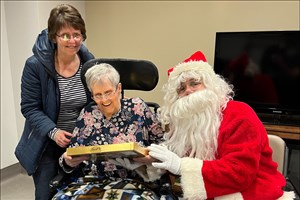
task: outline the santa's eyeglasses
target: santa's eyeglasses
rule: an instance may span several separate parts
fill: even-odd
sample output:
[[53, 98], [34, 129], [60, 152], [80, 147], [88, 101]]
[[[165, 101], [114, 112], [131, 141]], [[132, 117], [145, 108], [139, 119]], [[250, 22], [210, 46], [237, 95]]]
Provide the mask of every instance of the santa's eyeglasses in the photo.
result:
[[176, 89], [178, 95], [180, 95], [184, 93], [187, 89], [187, 88], [196, 89], [200, 84], [201, 86], [202, 82], [198, 80], [194, 79], [190, 79], [190, 80], [183, 82], [182, 81], [180, 85], [177, 89], [177, 91]]

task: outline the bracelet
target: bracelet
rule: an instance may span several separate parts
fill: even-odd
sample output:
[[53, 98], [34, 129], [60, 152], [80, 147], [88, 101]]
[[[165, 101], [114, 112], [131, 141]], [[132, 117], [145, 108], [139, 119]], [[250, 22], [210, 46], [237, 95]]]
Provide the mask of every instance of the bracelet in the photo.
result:
[[59, 159], [59, 164], [61, 168], [62, 168], [64, 172], [68, 173], [72, 173], [73, 172], [75, 168], [68, 166], [65, 161], [63, 157], [63, 155], [61, 155]]

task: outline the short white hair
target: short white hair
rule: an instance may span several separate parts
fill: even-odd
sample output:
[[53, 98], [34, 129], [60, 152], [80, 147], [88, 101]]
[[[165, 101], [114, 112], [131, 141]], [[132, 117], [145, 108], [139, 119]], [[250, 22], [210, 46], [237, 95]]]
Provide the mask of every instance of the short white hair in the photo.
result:
[[92, 91], [92, 87], [96, 82], [100, 81], [100, 82], [105, 79], [109, 79], [113, 86], [117, 87], [117, 86], [120, 81], [120, 76], [118, 72], [112, 65], [105, 63], [100, 63], [102, 64], [97, 64], [88, 69], [86, 73], [85, 72], [86, 83], [88, 88], [91, 93]]

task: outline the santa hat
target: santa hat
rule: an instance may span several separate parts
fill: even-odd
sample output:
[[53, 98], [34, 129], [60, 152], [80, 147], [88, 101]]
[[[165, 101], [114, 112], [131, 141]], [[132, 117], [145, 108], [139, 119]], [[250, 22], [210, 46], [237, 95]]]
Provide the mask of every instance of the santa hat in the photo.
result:
[[210, 72], [214, 72], [213, 69], [206, 61], [205, 55], [200, 51], [198, 51], [196, 52], [188, 58], [174, 67], [169, 69], [168, 71], [168, 75], [170, 78], [178, 75], [185, 71], [196, 70], [200, 70]]

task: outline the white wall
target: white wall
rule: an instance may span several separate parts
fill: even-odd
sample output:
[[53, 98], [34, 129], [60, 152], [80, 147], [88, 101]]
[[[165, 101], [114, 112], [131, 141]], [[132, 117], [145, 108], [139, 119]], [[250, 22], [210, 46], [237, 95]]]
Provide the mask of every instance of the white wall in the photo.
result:
[[[17, 132], [16, 134], [17, 127], [15, 111], [15, 106], [13, 102], [14, 96], [12, 88], [12, 84], [10, 63], [8, 49], [6, 22], [4, 6], [2, 5], [4, 4], [1, 0], [1, 168], [16, 162], [15, 158], [11, 156], [4, 156], [8, 152], [12, 152], [17, 140]], [[3, 163], [2, 165], [2, 161], [6, 161]]]
[[14, 151], [18, 141], [22, 133], [24, 123], [24, 119], [20, 111], [20, 88], [22, 71], [26, 59], [32, 55], [32, 47], [38, 34], [39, 34], [41, 30], [47, 27], [47, 22], [49, 15], [51, 9], [57, 5], [63, 3], [68, 3], [76, 7], [85, 19], [85, 5], [84, 1], [30, 1], [26, 2], [16, 1], [1, 1], [1, 134], [1, 169], [16, 163], [18, 162], [14, 155]]

